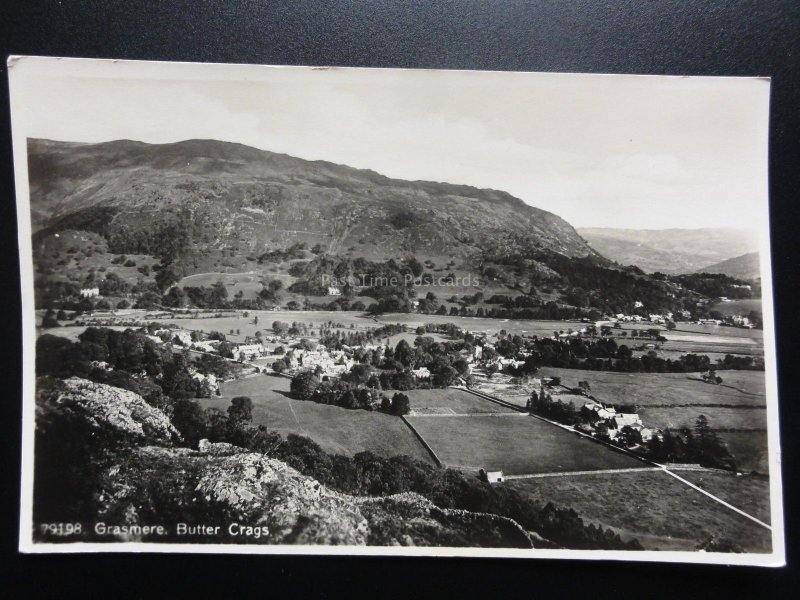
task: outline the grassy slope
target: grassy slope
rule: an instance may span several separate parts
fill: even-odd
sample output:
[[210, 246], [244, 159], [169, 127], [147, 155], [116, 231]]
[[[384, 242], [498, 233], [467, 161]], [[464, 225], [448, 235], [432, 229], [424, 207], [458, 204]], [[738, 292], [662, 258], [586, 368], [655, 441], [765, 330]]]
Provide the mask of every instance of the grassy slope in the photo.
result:
[[366, 450], [385, 456], [408, 455], [419, 460], [430, 461], [430, 457], [401, 419], [381, 413], [347, 409], [291, 399], [288, 395], [290, 380], [283, 377], [262, 376], [237, 380], [223, 385], [223, 396], [200, 400], [202, 407], [213, 407], [226, 410], [234, 396], [249, 396], [253, 401], [253, 424], [265, 426], [284, 435], [294, 433], [310, 437], [328, 452], [350, 455]]
[[[620, 474], [602, 474], [557, 478], [547, 478], [510, 481], [507, 485], [538, 501], [570, 505], [587, 521], [613, 528], [625, 537], [636, 537], [648, 549], [675, 550], [692, 550], [701, 542], [710, 536], [729, 538], [751, 552], [765, 552], [770, 550], [771, 539], [767, 530], [726, 508], [666, 474], [657, 472], [637, 472]], [[762, 488], [759, 484], [730, 487], [730, 499], [747, 506], [749, 501], [763, 504], [763, 500], [754, 501], [748, 500]], [[711, 487], [718, 491], [722, 486], [715, 482]]]

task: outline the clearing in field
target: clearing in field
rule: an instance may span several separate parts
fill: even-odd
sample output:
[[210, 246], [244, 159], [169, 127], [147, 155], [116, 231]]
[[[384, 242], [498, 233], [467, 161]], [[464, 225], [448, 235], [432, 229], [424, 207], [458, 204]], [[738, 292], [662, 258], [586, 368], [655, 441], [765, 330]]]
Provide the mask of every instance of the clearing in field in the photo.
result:
[[411, 416], [406, 418], [432, 448], [439, 458], [446, 466], [473, 471], [483, 468], [487, 470], [501, 470], [507, 475], [607, 469], [641, 468], [644, 463], [632, 457], [533, 417], [497, 418], [490, 415], [468, 418]]
[[293, 399], [288, 396], [290, 380], [284, 377], [264, 375], [237, 380], [223, 384], [221, 397], [198, 400], [204, 408], [212, 407], [226, 411], [232, 398], [236, 396], [249, 396], [253, 402], [253, 424], [262, 425], [285, 436], [292, 433], [309, 437], [328, 452], [352, 456], [357, 453], [368, 450], [382, 456], [407, 455], [422, 461], [432, 462], [430, 456], [406, 425], [400, 418], [382, 413], [354, 410]]
[[[749, 552], [769, 552], [771, 547], [771, 532], [718, 503], [663, 472], [645, 472], [602, 473], [585, 475], [507, 481], [505, 485], [540, 503], [552, 502], [556, 505], [572, 507], [585, 521], [611, 528], [625, 539], [637, 538], [647, 550], [693, 550], [712, 535], [717, 539], [729, 539]], [[682, 476], [712, 493], [721, 492], [727, 495], [722, 498], [748, 513], [746, 507], [755, 509], [757, 518], [763, 517], [764, 487], [762, 480], [748, 480], [725, 474], [702, 474], [703, 484], [699, 484], [698, 474], [681, 471]], [[760, 496], [758, 501], [747, 499], [752, 495]]]

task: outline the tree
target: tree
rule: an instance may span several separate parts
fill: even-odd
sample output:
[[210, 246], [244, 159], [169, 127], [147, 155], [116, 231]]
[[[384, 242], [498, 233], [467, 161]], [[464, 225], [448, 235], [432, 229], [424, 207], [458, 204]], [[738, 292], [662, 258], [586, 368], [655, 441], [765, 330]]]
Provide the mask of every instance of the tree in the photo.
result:
[[349, 374], [349, 378], [353, 383], [360, 384], [365, 384], [370, 380], [372, 373], [370, 365], [361, 363], [353, 365]]
[[410, 400], [407, 395], [398, 392], [394, 394], [391, 400], [391, 412], [396, 415], [404, 415], [409, 413], [411, 409], [410, 406]]
[[642, 443], [642, 439], [640, 431], [630, 426], [626, 425], [620, 430], [619, 437], [625, 446], [632, 446], [637, 445]]
[[163, 265], [154, 278], [159, 290], [162, 294], [173, 285], [179, 281], [179, 278], [172, 265]]
[[242, 423], [252, 421], [252, 410], [253, 404], [251, 398], [244, 396], [238, 396], [233, 398], [227, 412], [230, 420], [234, 423]]
[[405, 366], [411, 366], [412, 359], [413, 355], [413, 351], [411, 347], [405, 339], [401, 339], [395, 348], [394, 357]]
[[52, 309], [48, 309], [45, 314], [42, 321], [42, 327], [46, 328], [59, 327], [60, 325], [57, 320], [55, 311]]
[[408, 265], [412, 272], [415, 277], [420, 277], [423, 272], [423, 265], [415, 257], [411, 257], [407, 262]]
[[286, 363], [282, 360], [277, 360], [273, 362], [271, 366], [274, 372], [278, 374], [281, 374], [287, 367]]
[[318, 380], [312, 373], [304, 372], [294, 376], [290, 385], [290, 393], [297, 398], [304, 400], [310, 400], [319, 384]]
[[197, 402], [193, 400], [181, 398], [175, 401], [172, 421], [174, 425], [180, 432], [185, 440], [194, 446], [201, 439], [207, 436], [207, 428], [205, 416], [203, 410]]
[[173, 286], [163, 297], [162, 300], [163, 304], [170, 307], [179, 308], [185, 306], [186, 302], [186, 295], [183, 289], [177, 286]]
[[204, 411], [204, 416], [206, 424], [206, 434], [209, 440], [213, 442], [224, 442], [228, 440], [229, 424], [229, 419], [224, 412], [216, 408], [209, 408]]

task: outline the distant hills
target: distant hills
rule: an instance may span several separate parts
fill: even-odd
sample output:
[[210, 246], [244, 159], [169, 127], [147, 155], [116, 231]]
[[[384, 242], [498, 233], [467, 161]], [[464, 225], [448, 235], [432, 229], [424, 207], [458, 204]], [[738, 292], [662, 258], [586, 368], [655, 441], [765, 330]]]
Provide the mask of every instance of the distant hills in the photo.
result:
[[697, 270], [697, 272], [715, 273], [719, 273], [740, 279], [754, 279], [760, 277], [760, 258], [758, 252], [752, 252], [716, 263]]
[[[599, 228], [581, 228], [577, 231], [598, 253], [623, 265], [635, 265], [647, 272], [661, 272], [671, 274], [697, 272], [727, 260], [757, 251], [758, 245], [755, 235], [746, 230], [727, 228], [673, 229], [662, 230]], [[757, 269], [753, 272], [757, 277]]]

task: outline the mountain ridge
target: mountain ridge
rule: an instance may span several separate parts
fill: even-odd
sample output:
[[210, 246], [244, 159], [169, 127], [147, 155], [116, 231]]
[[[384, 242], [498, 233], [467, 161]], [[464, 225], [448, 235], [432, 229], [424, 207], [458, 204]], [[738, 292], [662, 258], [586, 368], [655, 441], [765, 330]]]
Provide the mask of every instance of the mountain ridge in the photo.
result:
[[152, 220], [141, 221], [140, 215], [158, 213], [162, 216], [188, 211], [191, 222], [185, 224], [197, 248], [256, 253], [295, 242], [320, 243], [330, 251], [361, 246], [356, 254], [374, 258], [391, 258], [418, 251], [441, 256], [477, 257], [476, 244], [508, 232], [524, 235], [549, 250], [571, 256], [590, 256], [596, 254], [567, 222], [556, 215], [530, 205], [504, 191], [441, 182], [396, 180], [378, 173], [321, 160], [311, 161], [235, 143], [212, 140], [188, 140], [166, 144], [119, 140], [94, 144], [28, 139], [32, 219], [34, 232], [59, 228], [59, 221], [80, 212], [103, 208], [111, 211], [104, 233], [112, 236], [123, 229], [138, 231], [152, 227]]

